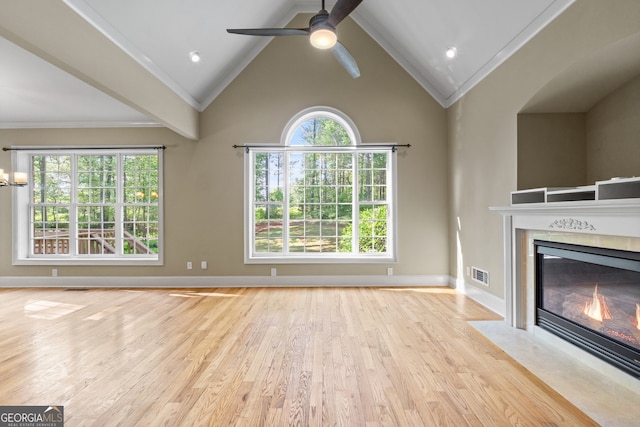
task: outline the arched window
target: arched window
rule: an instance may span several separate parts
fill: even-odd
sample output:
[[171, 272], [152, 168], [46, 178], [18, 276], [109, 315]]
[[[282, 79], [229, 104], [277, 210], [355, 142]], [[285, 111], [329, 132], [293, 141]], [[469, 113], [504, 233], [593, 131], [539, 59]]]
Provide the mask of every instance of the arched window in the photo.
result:
[[374, 261], [387, 262], [395, 260], [394, 223], [394, 201], [395, 155], [391, 145], [361, 144], [358, 131], [354, 123], [340, 111], [326, 107], [315, 107], [303, 111], [292, 118], [284, 129], [280, 146], [253, 147], [247, 151], [248, 180], [246, 262], [363, 262]]
[[281, 144], [292, 146], [348, 146], [360, 144], [360, 136], [354, 123], [345, 115], [339, 111], [328, 107], [312, 107], [301, 112], [292, 118], [285, 128], [282, 137]]

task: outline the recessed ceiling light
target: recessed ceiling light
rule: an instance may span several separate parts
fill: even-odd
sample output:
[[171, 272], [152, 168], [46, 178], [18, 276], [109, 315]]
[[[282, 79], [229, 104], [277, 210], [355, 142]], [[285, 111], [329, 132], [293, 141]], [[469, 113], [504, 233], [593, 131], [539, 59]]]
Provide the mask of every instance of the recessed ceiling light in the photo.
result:
[[454, 58], [457, 54], [457, 50], [455, 47], [451, 46], [447, 48], [446, 53], [447, 58], [451, 58], [450, 59]]
[[191, 51], [189, 55], [190, 58], [193, 63], [198, 63], [201, 59], [200, 53], [197, 51]]

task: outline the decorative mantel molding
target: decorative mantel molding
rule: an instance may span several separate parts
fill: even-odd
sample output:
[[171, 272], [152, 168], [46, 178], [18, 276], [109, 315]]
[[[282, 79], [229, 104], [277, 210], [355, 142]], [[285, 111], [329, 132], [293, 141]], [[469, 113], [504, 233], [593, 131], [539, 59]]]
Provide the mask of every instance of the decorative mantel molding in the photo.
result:
[[488, 209], [499, 213], [506, 218], [510, 218], [512, 229], [539, 230], [560, 230], [564, 231], [617, 236], [629, 236], [640, 237], [640, 199], [625, 199], [610, 201], [591, 201], [523, 204], [500, 207], [492, 207]]
[[596, 231], [596, 229], [593, 225], [586, 221], [581, 221], [573, 218], [557, 219], [551, 224], [547, 227], [551, 229], [572, 230], [583, 230]]

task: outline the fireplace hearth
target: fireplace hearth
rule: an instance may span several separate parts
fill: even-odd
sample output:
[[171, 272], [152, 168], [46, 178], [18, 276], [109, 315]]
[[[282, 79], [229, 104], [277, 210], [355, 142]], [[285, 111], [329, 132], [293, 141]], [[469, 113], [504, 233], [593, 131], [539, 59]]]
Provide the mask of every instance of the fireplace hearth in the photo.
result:
[[535, 321], [538, 326], [566, 340], [635, 377], [640, 379], [640, 253], [628, 251], [554, 242], [535, 240], [535, 298], [536, 302]]

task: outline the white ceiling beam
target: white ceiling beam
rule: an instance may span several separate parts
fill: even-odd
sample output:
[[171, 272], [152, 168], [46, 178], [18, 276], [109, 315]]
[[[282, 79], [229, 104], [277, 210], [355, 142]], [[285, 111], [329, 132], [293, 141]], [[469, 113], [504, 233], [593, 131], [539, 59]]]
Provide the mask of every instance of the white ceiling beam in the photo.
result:
[[21, 0], [0, 0], [0, 35], [96, 88], [162, 124], [188, 139], [197, 140], [199, 136], [199, 112], [140, 65], [64, 3], [59, 1]]

